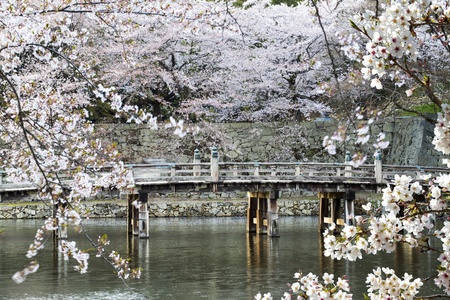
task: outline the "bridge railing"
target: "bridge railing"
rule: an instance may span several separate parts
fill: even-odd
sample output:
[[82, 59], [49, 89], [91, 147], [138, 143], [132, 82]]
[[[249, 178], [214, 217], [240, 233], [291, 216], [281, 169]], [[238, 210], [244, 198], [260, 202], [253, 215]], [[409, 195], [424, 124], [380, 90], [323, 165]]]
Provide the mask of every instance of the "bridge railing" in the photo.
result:
[[315, 177], [374, 177], [373, 165], [364, 165], [359, 168], [351, 168], [350, 164], [332, 163], [298, 162], [259, 162], [245, 163], [221, 162], [219, 165], [219, 174], [221, 178], [227, 179], [248, 178], [246, 177], [257, 178], [293, 178], [304, 177], [302, 178]]
[[428, 167], [385, 165], [382, 164], [380, 157], [376, 158], [373, 164], [364, 164], [354, 168], [351, 164], [349, 152], [344, 163], [291, 162], [219, 162], [219, 156], [216, 148], [213, 148], [209, 162], [201, 162], [199, 151], [196, 150], [193, 163], [164, 163], [133, 165], [134, 176], [136, 181], [193, 181], [246, 180], [250, 179], [255, 180], [307, 180], [309, 179], [314, 180], [320, 178], [345, 177], [349, 180], [361, 180], [367, 178], [374, 179], [379, 183], [386, 183], [391, 182], [395, 174], [411, 176], [415, 179], [422, 179], [422, 175], [427, 174], [434, 176], [445, 173], [450, 173], [450, 169], [439, 167]]
[[435, 167], [415, 166], [411, 166], [405, 165], [407, 166], [389, 165], [382, 165], [383, 180], [391, 180], [397, 175], [406, 175], [418, 180], [423, 179], [423, 176], [427, 175], [431, 175], [433, 177], [437, 176], [441, 174], [450, 174], [450, 168], [440, 167]]
[[[430, 174], [434, 177], [440, 174], [450, 174], [450, 169], [441, 167], [383, 165], [380, 157], [377, 157], [373, 164], [364, 164], [354, 168], [351, 164], [349, 152], [344, 163], [291, 162], [219, 162], [219, 157], [217, 149], [213, 148], [209, 162], [201, 162], [199, 150], [195, 151], [193, 163], [181, 163], [159, 162], [147, 164], [138, 164], [128, 165], [128, 168], [132, 169], [135, 182], [157, 182], [177, 181], [216, 182], [220, 180], [230, 180], [235, 181], [244, 180], [314, 180], [330, 178], [343, 177], [347, 180], [375, 179], [377, 183], [390, 183], [396, 174], [410, 176], [416, 179], [423, 179], [423, 175]], [[9, 183], [4, 173], [0, 172], [2, 189], [8, 188]]]

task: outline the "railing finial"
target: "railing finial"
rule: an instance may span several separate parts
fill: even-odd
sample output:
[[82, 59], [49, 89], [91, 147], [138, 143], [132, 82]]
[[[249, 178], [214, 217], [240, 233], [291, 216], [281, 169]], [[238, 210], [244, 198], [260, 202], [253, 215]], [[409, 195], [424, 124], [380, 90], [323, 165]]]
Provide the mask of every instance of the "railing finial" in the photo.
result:
[[346, 151], [345, 162], [350, 162], [351, 160], [351, 154], [350, 156], [351, 152], [350, 151]]
[[218, 158], [218, 154], [217, 147], [213, 146], [212, 149], [212, 157], [214, 158]]
[[381, 155], [381, 151], [378, 149], [377, 149], [375, 154], [375, 158], [377, 161], [381, 161], [382, 156]]
[[196, 160], [200, 160], [200, 150], [199, 149], [195, 149], [194, 154], [194, 159]]
[[381, 153], [378, 149], [374, 155], [375, 157], [374, 165], [375, 167], [374, 173], [375, 171], [375, 179], [377, 183], [382, 183], [383, 181], [382, 160], [381, 162]]

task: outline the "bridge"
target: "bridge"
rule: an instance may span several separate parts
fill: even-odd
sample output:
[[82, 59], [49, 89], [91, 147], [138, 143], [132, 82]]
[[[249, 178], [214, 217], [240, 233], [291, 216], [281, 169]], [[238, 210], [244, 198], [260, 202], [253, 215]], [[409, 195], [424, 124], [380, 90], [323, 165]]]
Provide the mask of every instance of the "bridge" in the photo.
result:
[[[247, 231], [274, 236], [278, 236], [277, 215], [277, 200], [283, 190], [300, 190], [317, 192], [319, 200], [319, 229], [323, 230], [327, 224], [333, 222], [339, 225], [349, 224], [353, 223], [355, 191], [369, 191], [378, 192], [394, 179], [395, 174], [410, 176], [416, 180], [423, 181], [422, 176], [426, 174], [437, 175], [450, 172], [449, 168], [412, 166], [383, 165], [379, 155], [372, 164], [364, 164], [357, 167], [352, 166], [349, 151], [343, 163], [289, 162], [220, 162], [217, 149], [213, 147], [210, 162], [201, 162], [199, 150], [195, 150], [193, 163], [170, 163], [160, 162], [152, 164], [132, 165], [135, 183], [139, 191], [137, 195], [129, 195], [129, 233], [143, 237], [148, 237], [148, 219], [147, 202], [152, 193], [211, 192], [244, 191], [248, 192]], [[142, 204], [139, 208], [132, 207], [131, 203], [138, 198]]]
[[[393, 180], [395, 174], [406, 175], [420, 181], [425, 174], [437, 175], [450, 172], [449, 168], [414, 166], [383, 165], [379, 155], [372, 164], [363, 164], [357, 167], [352, 166], [349, 152], [344, 163], [290, 162], [220, 162], [217, 148], [213, 147], [211, 154], [210, 162], [201, 162], [199, 150], [195, 151], [192, 163], [179, 163], [159, 162], [148, 164], [139, 164], [127, 165], [133, 172], [137, 193], [128, 195], [128, 233], [144, 238], [149, 237], [148, 199], [155, 193], [208, 192], [243, 191], [248, 192], [247, 231], [259, 234], [278, 235], [277, 215], [277, 200], [282, 192], [288, 190], [312, 191], [318, 193], [319, 203], [319, 229], [323, 230], [327, 224], [333, 222], [340, 225], [353, 223], [354, 210], [353, 203], [357, 191], [369, 191], [378, 192]], [[9, 193], [21, 193], [36, 190], [35, 186], [31, 184], [12, 184], [7, 182], [7, 178], [3, 178], [0, 188], [0, 196]], [[132, 204], [135, 200], [139, 200], [140, 205], [136, 206]]]

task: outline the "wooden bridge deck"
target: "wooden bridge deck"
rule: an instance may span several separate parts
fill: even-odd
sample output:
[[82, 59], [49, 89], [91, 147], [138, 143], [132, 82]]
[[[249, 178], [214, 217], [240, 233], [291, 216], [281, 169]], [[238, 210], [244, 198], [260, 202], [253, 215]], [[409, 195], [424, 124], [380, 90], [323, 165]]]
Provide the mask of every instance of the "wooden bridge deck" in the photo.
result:
[[[139, 190], [147, 193], [182, 192], [196, 191], [201, 192], [248, 191], [262, 191], [296, 189], [315, 191], [359, 191], [363, 190], [378, 191], [388, 183], [392, 182], [395, 174], [411, 176], [415, 180], [423, 180], [422, 176], [428, 174], [432, 176], [450, 173], [450, 168], [417, 166], [382, 165], [380, 161], [373, 164], [364, 164], [354, 168], [348, 163], [282, 162], [254, 162], [250, 163], [234, 162], [219, 162], [212, 159], [211, 162], [135, 164], [127, 166], [132, 170], [136, 186]], [[7, 177], [3, 176], [0, 186], [0, 193], [22, 193], [37, 190], [37, 186], [31, 183], [15, 183], [9, 182]]]
[[[126, 166], [132, 170], [135, 183], [139, 194], [128, 194], [128, 232], [143, 238], [149, 237], [148, 200], [149, 194], [156, 193], [248, 191], [247, 230], [261, 234], [278, 235], [278, 225], [277, 200], [280, 196], [279, 192], [285, 190], [305, 190], [317, 192], [320, 206], [319, 229], [323, 230], [327, 224], [332, 222], [339, 225], [351, 224], [354, 216], [353, 201], [355, 197], [355, 191], [379, 191], [394, 179], [395, 174], [411, 176], [414, 180], [423, 181], [423, 175], [429, 175], [433, 176], [450, 173], [449, 168], [408, 166], [383, 165], [380, 159], [375, 160], [374, 164], [364, 164], [354, 168], [347, 157], [346, 163], [284, 162], [219, 162], [217, 151], [213, 150], [210, 162], [200, 162], [197, 150], [192, 163], [168, 163], [162, 162], [150, 164], [136, 164]], [[0, 186], [0, 196], [11, 193], [24, 193], [36, 191], [38, 187], [30, 183], [15, 184], [8, 182], [8, 178], [3, 177]], [[141, 204], [137, 207], [131, 204], [138, 199]]]

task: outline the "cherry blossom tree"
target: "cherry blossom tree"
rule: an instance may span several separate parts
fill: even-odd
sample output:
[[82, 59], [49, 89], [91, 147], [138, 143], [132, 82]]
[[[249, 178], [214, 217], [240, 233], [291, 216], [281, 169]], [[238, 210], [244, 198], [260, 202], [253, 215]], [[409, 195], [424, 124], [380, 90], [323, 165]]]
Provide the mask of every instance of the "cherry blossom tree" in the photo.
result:
[[[363, 258], [362, 253], [377, 255], [380, 251], [393, 252], [399, 242], [426, 252], [437, 252], [436, 275], [426, 278], [414, 278], [408, 274], [397, 276], [394, 270], [387, 267], [379, 268], [368, 274], [366, 281], [368, 287], [366, 299], [438, 299], [450, 298], [449, 230], [450, 224], [447, 219], [436, 229], [435, 214], [449, 214], [447, 191], [450, 187], [448, 174], [435, 177], [425, 176], [421, 182], [404, 175], [396, 175], [394, 180], [383, 190], [382, 207], [374, 208], [370, 203], [363, 206], [369, 216], [356, 216], [353, 225], [345, 225], [337, 236], [334, 231], [337, 227], [333, 224], [324, 234], [325, 256], [352, 261]], [[368, 11], [355, 17], [352, 26], [370, 40], [366, 45], [367, 54], [362, 59], [364, 77], [371, 81], [371, 85], [377, 89], [383, 88], [382, 78], [388, 77], [408, 86], [407, 96], [420, 91], [426, 94], [430, 101], [440, 108], [436, 122], [434, 144], [437, 150], [449, 154], [448, 134], [449, 130], [450, 108], [445, 100], [444, 85], [439, 83], [439, 76], [445, 74], [445, 65], [439, 64], [432, 65], [425, 56], [438, 54], [436, 59], [446, 62], [448, 55], [447, 45], [450, 7], [447, 1], [400, 1], [387, 2], [374, 12]], [[333, 281], [333, 276], [325, 273], [322, 285], [316, 276], [312, 274], [303, 277], [301, 272], [294, 275], [300, 280], [291, 285], [290, 293], [285, 293], [284, 299], [291, 299], [294, 294], [300, 299], [350, 299], [354, 296], [348, 293], [348, 286], [346, 282], [340, 284]], [[417, 296], [421, 287], [426, 281], [431, 281], [442, 290], [442, 294]], [[328, 138], [325, 144], [331, 151], [335, 148]], [[440, 246], [432, 246], [431, 239], [439, 240]], [[335, 139], [341, 140], [339, 130]], [[271, 299], [271, 294], [265, 294], [266, 299]], [[438, 72], [440, 66], [444, 69], [442, 73]], [[401, 206], [405, 210], [399, 215]], [[261, 293], [254, 298], [261, 298]], [[361, 130], [363, 137], [365, 132]]]
[[[156, 127], [156, 119], [152, 114], [124, 102], [118, 89], [104, 82], [98, 73], [99, 60], [114, 59], [117, 64], [132, 65], [135, 61], [132, 44], [136, 43], [134, 32], [136, 28], [171, 22], [176, 25], [194, 31], [203, 25], [209, 28], [222, 27], [221, 14], [227, 15], [226, 7], [207, 2], [105, 1], [94, 2], [74, 1], [45, 1], [32, 0], [28, 1], [5, 1], [0, 3], [0, 58], [1, 62], [0, 81], [2, 86], [0, 115], [1, 121], [0, 135], [3, 143], [0, 151], [1, 163], [12, 183], [33, 183], [36, 187], [38, 197], [49, 202], [55, 209], [38, 232], [26, 255], [31, 261], [27, 267], [12, 277], [18, 284], [39, 269], [39, 263], [35, 258], [46, 242], [45, 234], [69, 226], [82, 229], [97, 251], [97, 255], [108, 261], [122, 280], [140, 275], [140, 270], [131, 270], [128, 266], [128, 261], [115, 252], [107, 253], [105, 249], [109, 242], [106, 237], [91, 238], [85, 230], [80, 216], [82, 212], [79, 203], [105, 189], [132, 190], [134, 185], [132, 174], [124, 165], [114, 144], [107, 144], [101, 140], [102, 130], [94, 130], [94, 125], [87, 120], [90, 116], [88, 109], [99, 101], [108, 105], [115, 113], [117, 117], [126, 118], [129, 122], [146, 123], [151, 127]], [[59, 249], [66, 259], [73, 258], [77, 263], [74, 269], [82, 273], [86, 272], [90, 255], [87, 251], [78, 248], [75, 242], [66, 241], [60, 243]], [[86, 47], [107, 48], [111, 45], [122, 45], [122, 52], [112, 51], [110, 57], [91, 51], [85, 51]], [[177, 125], [175, 129], [182, 132], [187, 129]]]
[[[132, 43], [126, 44], [127, 51], [133, 54], [133, 63], [114, 67], [110, 58], [119, 56], [124, 46], [117, 40], [111, 42], [107, 48], [98, 47], [106, 43], [103, 39], [86, 46], [86, 52], [92, 52], [89, 47], [104, 49], [103, 60], [98, 62], [103, 82], [114, 82], [120, 92], [127, 96], [128, 101], [146, 105], [153, 111], [183, 115], [184, 120], [197, 121], [201, 119], [218, 122], [239, 121], [262, 121], [281, 120], [289, 118], [299, 119], [328, 110], [340, 101], [331, 101], [330, 95], [336, 95], [335, 75], [340, 84], [343, 95], [348, 101], [360, 101], [373, 91], [369, 89], [352, 94], [354, 85], [349, 82], [349, 74], [355, 71], [350, 60], [344, 54], [340, 47], [341, 39], [347, 33], [341, 29], [347, 26], [349, 17], [367, 5], [365, 1], [338, 1], [320, 2], [318, 8], [321, 13], [319, 18], [314, 7], [307, 0], [292, 8], [283, 4], [273, 5], [266, 1], [246, 1], [244, 9], [224, 5], [223, 10], [228, 12], [220, 26], [225, 26], [229, 30], [213, 31], [206, 27], [199, 27], [194, 30], [185, 30], [182, 23], [178, 26], [159, 21], [152, 24], [135, 28], [132, 33]], [[319, 26], [319, 19], [323, 26]]]

